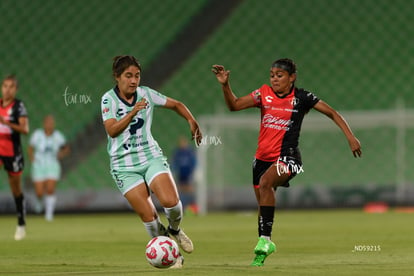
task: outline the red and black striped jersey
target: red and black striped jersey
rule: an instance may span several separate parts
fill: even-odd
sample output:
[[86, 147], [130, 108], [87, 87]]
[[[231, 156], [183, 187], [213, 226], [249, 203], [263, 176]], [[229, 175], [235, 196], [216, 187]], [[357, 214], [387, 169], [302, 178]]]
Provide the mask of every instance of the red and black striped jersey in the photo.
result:
[[255, 157], [260, 160], [270, 162], [275, 162], [281, 156], [289, 156], [289, 149], [294, 149], [298, 148], [300, 131], [304, 115], [320, 100], [313, 93], [294, 87], [290, 93], [283, 97], [279, 97], [270, 86], [265, 84], [261, 87], [250, 94], [256, 104], [261, 110], [261, 123], [257, 149]]
[[[8, 157], [15, 156], [22, 153], [20, 133], [15, 131], [7, 125], [0, 123], [0, 156], [4, 156]], [[3, 101], [4, 100], [0, 99], [0, 115], [7, 121], [17, 124], [20, 117], [27, 117], [27, 111], [22, 101], [16, 99], [11, 103], [3, 108]]]

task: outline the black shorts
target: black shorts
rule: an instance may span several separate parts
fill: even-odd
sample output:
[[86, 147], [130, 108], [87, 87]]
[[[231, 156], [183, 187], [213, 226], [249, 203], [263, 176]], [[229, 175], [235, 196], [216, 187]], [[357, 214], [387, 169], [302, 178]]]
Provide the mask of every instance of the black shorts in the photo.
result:
[[17, 155], [13, 156], [0, 156], [0, 165], [3, 164], [6, 171], [11, 174], [18, 174], [22, 172], [24, 167], [24, 161], [22, 153]]
[[279, 157], [277, 161], [273, 162], [268, 162], [257, 159], [254, 159], [252, 166], [253, 170], [253, 186], [258, 189], [261, 176], [265, 173], [268, 168], [277, 162], [279, 162], [283, 163], [289, 168], [290, 176], [287, 181], [287, 182], [280, 186], [284, 187], [288, 187], [290, 186], [289, 181], [290, 180], [298, 173], [302, 171], [302, 163], [300, 159], [290, 156], [282, 156], [284, 157]]

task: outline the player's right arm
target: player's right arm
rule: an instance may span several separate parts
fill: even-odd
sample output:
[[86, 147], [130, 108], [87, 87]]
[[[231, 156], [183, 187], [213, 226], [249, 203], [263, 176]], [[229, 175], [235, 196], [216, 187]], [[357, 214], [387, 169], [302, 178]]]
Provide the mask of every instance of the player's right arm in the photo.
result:
[[215, 74], [218, 81], [222, 86], [222, 88], [224, 95], [225, 101], [230, 111], [237, 111], [257, 106], [254, 100], [250, 95], [251, 94], [241, 97], [237, 97], [233, 92], [230, 85], [229, 80], [229, 76], [230, 72], [229, 70], [225, 70], [224, 66], [220, 65], [212, 65], [212, 72]]
[[102, 111], [104, 115], [104, 126], [107, 133], [111, 138], [114, 138], [121, 134], [129, 125], [130, 123], [138, 112], [139, 111], [145, 108], [146, 108], [147, 104], [146, 100], [143, 98], [138, 103], [137, 101], [132, 111], [126, 114], [124, 117], [119, 120], [115, 118], [111, 118], [105, 119], [105, 113], [111, 111], [106, 111], [105, 108], [109, 108], [104, 104], [102, 106]]

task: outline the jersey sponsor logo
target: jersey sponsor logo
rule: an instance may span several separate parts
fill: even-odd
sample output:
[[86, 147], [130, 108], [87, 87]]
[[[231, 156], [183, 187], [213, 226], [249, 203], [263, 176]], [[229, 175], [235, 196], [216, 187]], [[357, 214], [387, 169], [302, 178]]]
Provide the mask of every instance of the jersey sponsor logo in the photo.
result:
[[287, 120], [283, 119], [279, 117], [276, 117], [270, 114], [267, 114], [263, 117], [262, 122], [263, 127], [267, 128], [271, 128], [279, 130], [283, 130], [287, 131], [290, 129], [290, 125], [292, 125], [293, 121], [289, 119]]
[[117, 118], [118, 117], [121, 117], [125, 114], [123, 109], [121, 108], [119, 108], [116, 113]]
[[[128, 132], [129, 130], [130, 135], [135, 135], [138, 129], [142, 128], [144, 124], [144, 119], [135, 117], [134, 118], [130, 124], [129, 127]], [[121, 108], [119, 108], [116, 113], [116, 114], [117, 117], [121, 117], [129, 113], [129, 111], [125, 111]], [[106, 110], [106, 108], [105, 107], [103, 110], [104, 114]]]
[[137, 118], [137, 121], [136, 118], [134, 118], [133, 124], [130, 124], [129, 131], [129, 132], [131, 135], [135, 135], [138, 129], [142, 128], [144, 124], [144, 120], [141, 118]]
[[267, 102], [271, 103], [273, 99], [273, 97], [271, 96], [266, 96], [265, 99]]
[[147, 141], [142, 141], [144, 142], [136, 143], [125, 143], [122, 145], [125, 150], [129, 150], [131, 148], [136, 148], [141, 146], [145, 146], [149, 144], [149, 142]]

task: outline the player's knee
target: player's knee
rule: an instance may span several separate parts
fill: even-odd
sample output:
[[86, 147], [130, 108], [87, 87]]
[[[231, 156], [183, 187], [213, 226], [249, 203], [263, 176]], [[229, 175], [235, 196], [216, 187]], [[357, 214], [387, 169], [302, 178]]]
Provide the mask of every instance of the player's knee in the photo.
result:
[[273, 181], [267, 177], [261, 177], [259, 184], [259, 190], [263, 190], [272, 189], [273, 187]]
[[160, 200], [161, 205], [165, 208], [171, 208], [177, 205], [179, 201], [180, 200], [176, 197], [170, 197], [166, 199], [165, 199], [161, 201]]

